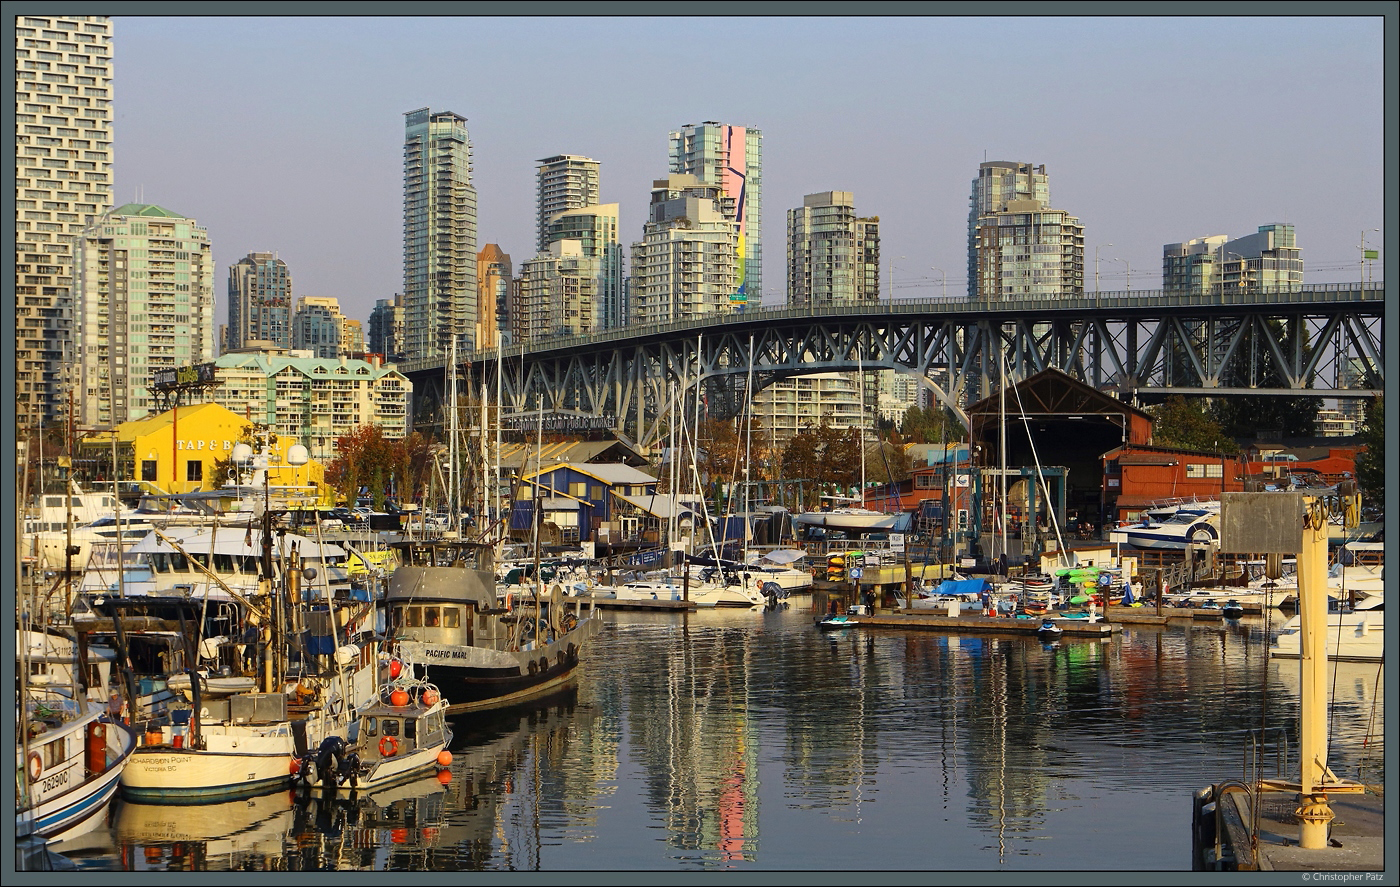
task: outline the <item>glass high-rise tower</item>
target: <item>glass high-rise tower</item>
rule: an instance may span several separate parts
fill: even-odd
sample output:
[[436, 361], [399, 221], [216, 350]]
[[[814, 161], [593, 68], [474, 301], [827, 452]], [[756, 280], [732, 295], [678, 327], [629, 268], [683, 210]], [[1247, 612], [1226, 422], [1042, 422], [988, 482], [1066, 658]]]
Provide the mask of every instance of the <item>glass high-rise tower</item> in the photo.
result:
[[280, 348], [292, 348], [292, 279], [286, 262], [269, 252], [254, 252], [230, 266], [228, 286], [228, 323], [224, 334], [223, 351], [230, 351], [245, 348], [253, 341], [268, 342]]
[[791, 306], [814, 306], [878, 301], [879, 283], [879, 219], [857, 217], [853, 192], [833, 191], [806, 195], [802, 207], [788, 210], [788, 284], [787, 303]]
[[404, 357], [410, 360], [448, 357], [454, 337], [460, 352], [474, 348], [477, 319], [477, 196], [471, 180], [471, 146], [464, 117], [451, 112], [434, 112], [424, 108], [407, 113], [404, 155], [404, 275], [403, 305]]
[[723, 212], [738, 225], [737, 288], [730, 296], [731, 302], [740, 309], [749, 302], [759, 305], [763, 298], [761, 220], [762, 176], [762, 134], [757, 128], [707, 121], [697, 126], [689, 124], [670, 134], [670, 173], [694, 175], [701, 184], [721, 186], [724, 194]]
[[547, 253], [550, 241], [549, 222], [560, 213], [586, 206], [593, 206], [599, 203], [600, 163], [590, 158], [574, 155], [557, 155], [552, 157], [541, 159], [537, 170], [538, 190], [537, 215], [537, 253]]

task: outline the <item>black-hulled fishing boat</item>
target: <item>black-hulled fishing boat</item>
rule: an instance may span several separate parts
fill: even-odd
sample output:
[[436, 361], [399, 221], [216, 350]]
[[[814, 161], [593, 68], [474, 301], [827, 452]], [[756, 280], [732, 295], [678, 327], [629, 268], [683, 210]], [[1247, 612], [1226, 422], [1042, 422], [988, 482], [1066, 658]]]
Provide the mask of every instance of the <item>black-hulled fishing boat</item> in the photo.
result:
[[395, 546], [399, 564], [391, 576], [385, 600], [389, 610], [390, 630], [401, 658], [418, 676], [432, 681], [450, 703], [449, 714], [506, 707], [553, 694], [571, 683], [588, 641], [598, 630], [597, 618], [566, 612], [565, 596], [554, 586], [533, 602], [514, 607], [497, 605], [492, 548], [489, 544], [452, 540], [402, 542]]

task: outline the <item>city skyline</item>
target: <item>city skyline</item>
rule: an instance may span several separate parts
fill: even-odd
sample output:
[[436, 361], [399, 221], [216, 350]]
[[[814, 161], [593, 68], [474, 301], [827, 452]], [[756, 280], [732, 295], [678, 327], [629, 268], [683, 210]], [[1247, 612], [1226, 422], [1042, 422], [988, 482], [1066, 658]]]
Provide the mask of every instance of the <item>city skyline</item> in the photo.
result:
[[[1216, 235], [1240, 238], [1273, 221], [1293, 224], [1307, 249], [1307, 283], [1361, 279], [1360, 232], [1378, 247], [1382, 223], [1382, 18], [839, 18], [749, 19], [736, 31], [725, 18], [475, 18], [281, 19], [271, 32], [255, 18], [118, 18], [114, 22], [116, 205], [136, 194], [207, 225], [221, 281], [232, 263], [252, 251], [274, 250], [294, 270], [298, 294], [337, 297], [347, 315], [366, 320], [375, 302], [402, 291], [402, 114], [417, 107], [454, 111], [467, 119], [479, 205], [478, 240], [525, 257], [536, 240], [537, 159], [577, 153], [604, 166], [600, 202], [619, 204], [619, 237], [625, 244], [641, 237], [651, 182], [666, 175], [669, 133], [711, 120], [752, 127], [764, 134], [764, 253], [786, 255], [784, 213], [811, 193], [840, 189], [860, 194], [862, 214], [881, 217], [883, 295], [905, 298], [963, 296], [969, 181], [987, 159], [1044, 164], [1055, 183], [1053, 206], [1081, 219], [1087, 252], [1104, 243], [1103, 287], [1145, 289], [1160, 287], [1163, 245]], [[677, 93], [655, 72], [667, 32], [719, 47], [706, 69], [732, 73], [735, 88]], [[805, 85], [793, 65], [816, 42], [841, 37], [854, 76]], [[588, 60], [614, 88], [567, 100], [543, 86], [554, 73]], [[451, 60], [411, 53], [414, 37], [466, 35], [487, 51]], [[236, 106], [263, 108], [278, 140], [248, 140]], [[778, 263], [748, 303], [779, 305], [786, 296], [786, 269]], [[992, 81], [978, 73], [988, 40], [997, 40], [999, 73]], [[1291, 80], [1280, 81], [1271, 57], [1302, 59]], [[336, 225], [306, 225], [304, 213], [315, 207]], [[190, 72], [179, 85], [164, 76], [172, 63]], [[175, 101], [185, 89], [198, 91], [200, 102]], [[339, 133], [323, 151], [329, 126]]]

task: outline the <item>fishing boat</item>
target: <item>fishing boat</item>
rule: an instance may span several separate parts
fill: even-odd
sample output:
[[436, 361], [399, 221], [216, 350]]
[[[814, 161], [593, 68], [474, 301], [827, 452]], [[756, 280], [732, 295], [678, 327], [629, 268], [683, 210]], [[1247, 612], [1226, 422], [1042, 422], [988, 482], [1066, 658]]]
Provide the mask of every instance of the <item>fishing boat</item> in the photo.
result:
[[435, 768], [446, 768], [451, 762], [451, 754], [447, 750], [453, 735], [446, 721], [447, 703], [432, 683], [400, 675], [383, 685], [377, 695], [357, 711], [346, 736], [332, 735], [325, 738], [317, 748], [300, 756], [293, 768], [295, 786], [303, 790], [316, 785], [371, 792], [414, 779]]
[[[51, 636], [38, 632], [22, 632], [18, 642], [20, 691], [17, 731], [17, 834], [36, 836], [46, 841], [72, 839], [98, 827], [118, 788], [119, 778], [135, 747], [135, 736], [127, 726], [109, 717], [107, 706], [96, 705], [84, 685], [86, 679], [76, 656], [68, 661], [66, 673], [75, 680], [66, 689], [56, 681], [28, 682], [31, 646]], [[45, 644], [40, 659], [54, 665], [59, 655]], [[61, 671], [52, 669], [44, 673], [57, 677]]]
[[377, 682], [378, 662], [372, 648], [348, 644], [335, 651], [336, 672], [324, 688], [316, 678], [304, 677], [292, 687], [292, 698], [321, 698], [324, 702], [304, 717], [292, 718], [287, 695], [279, 679], [275, 688], [264, 687], [264, 692], [239, 692], [224, 697], [203, 695], [204, 678], [189, 682], [190, 708], [173, 710], [170, 723], [149, 725], [122, 774], [122, 793], [128, 799], [151, 803], [203, 803], [255, 796], [290, 784], [293, 760], [332, 735], [346, 739], [359, 696]]
[[566, 598], [556, 583], [547, 607], [537, 594], [535, 603], [509, 608], [498, 606], [494, 582], [492, 546], [484, 543], [450, 540], [396, 542], [399, 564], [390, 577], [385, 599], [389, 612], [390, 631], [405, 661], [414, 665], [415, 677], [430, 679], [450, 701], [449, 714], [511, 706], [551, 694], [571, 684], [589, 639], [599, 630], [598, 618], [565, 612]]

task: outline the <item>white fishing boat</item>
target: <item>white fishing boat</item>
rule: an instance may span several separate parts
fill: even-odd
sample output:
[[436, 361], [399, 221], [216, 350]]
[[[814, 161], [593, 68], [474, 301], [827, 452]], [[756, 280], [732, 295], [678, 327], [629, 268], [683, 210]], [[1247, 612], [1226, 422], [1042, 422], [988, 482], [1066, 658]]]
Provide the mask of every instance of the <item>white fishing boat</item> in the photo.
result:
[[121, 780], [123, 795], [135, 801], [165, 803], [202, 803], [254, 796], [290, 784], [295, 759], [330, 736], [347, 737], [356, 702], [376, 685], [379, 665], [371, 649], [347, 645], [336, 651], [337, 671], [328, 688], [309, 687], [307, 681], [295, 686], [293, 693], [320, 690], [325, 703], [302, 720], [289, 717], [288, 696], [279, 685], [276, 692], [244, 692], [222, 697], [196, 696], [192, 685], [188, 691], [199, 706], [184, 710], [185, 718], [146, 730], [142, 744], [132, 754]]
[[552, 597], [547, 608], [525, 603], [510, 611], [498, 605], [493, 572], [493, 546], [482, 543], [441, 540], [396, 543], [400, 565], [391, 575], [385, 601], [389, 609], [390, 631], [404, 657], [418, 670], [415, 676], [430, 679], [450, 701], [449, 713], [506, 707], [549, 695], [572, 683], [588, 641], [600, 627], [596, 617], [564, 612], [566, 598], [556, 583], [546, 590]]
[[303, 790], [317, 785], [367, 792], [372, 792], [414, 779], [433, 769], [446, 768], [453, 758], [447, 750], [453, 735], [446, 720], [448, 705], [434, 684], [402, 675], [381, 686], [377, 695], [357, 710], [344, 738], [334, 735], [324, 738], [318, 747], [300, 756], [295, 766], [294, 784]]
[[[134, 733], [123, 724], [110, 718], [106, 705], [94, 705], [83, 685], [76, 659], [69, 659], [66, 674], [79, 679], [65, 689], [56, 682], [41, 681], [32, 686], [27, 679], [31, 648], [37, 643], [45, 647], [39, 658], [52, 666], [63, 653], [41, 641], [52, 636], [37, 632], [24, 632], [18, 643], [20, 689], [17, 730], [17, 769], [16, 822], [18, 835], [35, 835], [47, 841], [71, 839], [99, 827], [135, 745]], [[52, 667], [44, 673], [55, 678], [61, 671]]]

